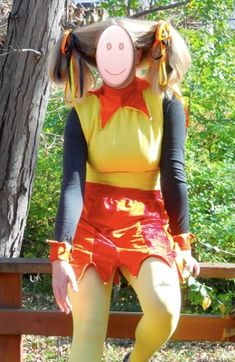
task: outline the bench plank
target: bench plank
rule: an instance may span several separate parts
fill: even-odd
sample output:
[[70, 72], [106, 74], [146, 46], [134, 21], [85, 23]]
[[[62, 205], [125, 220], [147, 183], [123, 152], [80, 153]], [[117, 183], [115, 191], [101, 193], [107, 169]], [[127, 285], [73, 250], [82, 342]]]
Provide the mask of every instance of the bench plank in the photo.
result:
[[[51, 264], [48, 259], [32, 258], [0, 258], [0, 273], [15, 273], [30, 274], [34, 273], [51, 274], [52, 272]], [[200, 277], [205, 278], [235, 278], [235, 263], [209, 263], [201, 262], [200, 265], [201, 270]]]
[[[72, 319], [71, 315], [66, 315], [59, 311], [29, 311], [17, 309], [0, 309], [0, 334], [17, 335], [23, 334], [51, 336], [72, 336]], [[201, 315], [192, 315], [182, 314], [176, 331], [171, 338], [173, 340], [196, 341], [222, 341], [223, 332], [225, 328], [234, 328], [235, 324], [235, 320], [222, 318], [221, 316]], [[134, 339], [134, 332], [138, 322], [142, 315], [141, 313], [127, 312], [110, 312], [107, 337], [112, 338], [129, 338]], [[230, 340], [235, 342], [235, 338]]]

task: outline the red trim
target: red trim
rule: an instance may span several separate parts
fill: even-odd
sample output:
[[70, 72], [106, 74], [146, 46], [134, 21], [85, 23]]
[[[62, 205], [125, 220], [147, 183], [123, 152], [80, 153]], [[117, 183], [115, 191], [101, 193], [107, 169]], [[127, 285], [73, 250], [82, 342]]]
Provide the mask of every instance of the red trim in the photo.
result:
[[144, 90], [149, 87], [149, 83], [144, 80], [139, 78], [135, 78], [133, 82], [128, 86], [124, 88], [119, 89], [113, 88], [105, 84], [98, 89], [90, 92], [98, 97], [100, 101], [101, 107], [101, 116], [102, 128], [104, 128], [107, 123], [112, 116], [119, 108], [124, 107], [128, 107], [133, 108], [142, 112], [149, 118], [149, 114], [143, 95]]
[[60, 242], [53, 240], [47, 240], [47, 242], [50, 246], [50, 253], [49, 258], [51, 262], [55, 261], [56, 260], [60, 260], [69, 261], [70, 259], [70, 254], [72, 246], [69, 243], [65, 242]]
[[186, 234], [181, 234], [173, 236], [174, 241], [178, 244], [181, 250], [191, 250], [191, 244], [194, 239], [195, 239], [195, 235], [191, 233], [184, 233]]

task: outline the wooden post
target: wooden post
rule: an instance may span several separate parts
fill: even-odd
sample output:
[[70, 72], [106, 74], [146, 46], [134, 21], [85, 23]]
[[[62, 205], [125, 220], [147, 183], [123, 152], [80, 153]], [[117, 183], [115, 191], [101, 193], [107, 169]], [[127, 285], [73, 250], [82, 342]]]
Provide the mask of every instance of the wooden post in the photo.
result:
[[[0, 308], [21, 308], [22, 304], [22, 278], [20, 273], [0, 273]], [[22, 335], [6, 335], [2, 334], [0, 337], [0, 362], [23, 362], [22, 339]]]

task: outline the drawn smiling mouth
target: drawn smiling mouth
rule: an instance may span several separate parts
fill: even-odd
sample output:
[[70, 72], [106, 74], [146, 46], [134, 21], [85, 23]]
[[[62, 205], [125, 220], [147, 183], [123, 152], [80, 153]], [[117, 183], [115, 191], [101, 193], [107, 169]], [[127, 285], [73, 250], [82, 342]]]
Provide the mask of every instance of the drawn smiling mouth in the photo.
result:
[[112, 73], [106, 69], [104, 70], [111, 75], [116, 76], [120, 75], [126, 71], [126, 69], [123, 70], [119, 73]]

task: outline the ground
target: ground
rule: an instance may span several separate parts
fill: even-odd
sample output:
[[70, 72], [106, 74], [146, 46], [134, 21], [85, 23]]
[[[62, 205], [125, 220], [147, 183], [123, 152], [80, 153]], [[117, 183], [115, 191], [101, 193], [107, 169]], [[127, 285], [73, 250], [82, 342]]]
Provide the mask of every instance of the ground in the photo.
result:
[[[150, 360], [153, 362], [230, 362], [235, 361], [235, 344], [231, 343], [185, 342], [170, 342]], [[24, 362], [47, 362], [51, 361], [56, 362], [67, 362], [68, 358], [71, 341], [70, 338], [45, 337], [31, 336], [24, 336]], [[124, 355], [132, 348], [132, 341], [126, 340], [108, 339], [105, 344], [103, 362], [122, 362]]]
[[[226, 343], [192, 342], [170, 342], [156, 353], [150, 362], [235, 362], [235, 343], [230, 342]], [[71, 342], [71, 338], [65, 337], [51, 337], [29, 336], [23, 336], [24, 362], [68, 362], [68, 358]], [[38, 276], [32, 277], [25, 276], [23, 279], [23, 308], [29, 310], [52, 310], [57, 309], [54, 298], [52, 293], [51, 280], [50, 276]], [[104, 354], [102, 362], [122, 362], [125, 355], [132, 347], [132, 341], [127, 339], [108, 339], [105, 343]], [[39, 291], [43, 289], [43, 293]], [[127, 303], [126, 307], [130, 306]]]

